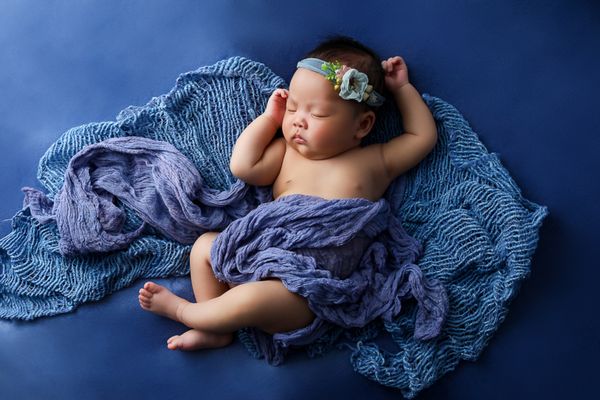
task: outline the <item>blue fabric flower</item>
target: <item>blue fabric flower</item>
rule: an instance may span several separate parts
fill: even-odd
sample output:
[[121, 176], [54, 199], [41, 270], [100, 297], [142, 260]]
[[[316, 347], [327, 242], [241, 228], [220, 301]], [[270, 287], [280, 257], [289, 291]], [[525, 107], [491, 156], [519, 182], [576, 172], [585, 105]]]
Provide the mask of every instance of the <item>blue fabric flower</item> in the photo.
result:
[[340, 97], [347, 100], [355, 100], [361, 102], [368, 85], [368, 78], [366, 74], [359, 71], [355, 69], [350, 69], [343, 75], [342, 82], [340, 88]]

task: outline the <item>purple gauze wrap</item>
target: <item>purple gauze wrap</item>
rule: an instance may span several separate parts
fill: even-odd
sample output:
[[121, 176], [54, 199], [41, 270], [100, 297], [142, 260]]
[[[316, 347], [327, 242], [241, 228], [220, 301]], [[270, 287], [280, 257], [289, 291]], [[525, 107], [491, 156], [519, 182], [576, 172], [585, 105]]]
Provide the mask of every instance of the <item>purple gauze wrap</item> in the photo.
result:
[[447, 294], [439, 281], [426, 279], [415, 262], [421, 251], [419, 242], [406, 233], [384, 199], [374, 202], [360, 198], [326, 200], [318, 197], [302, 195], [289, 195], [261, 205], [247, 215], [233, 222], [215, 238], [211, 252], [211, 260], [215, 276], [220, 280], [236, 284], [270, 278], [280, 279], [287, 289], [306, 298], [316, 317], [310, 326], [293, 331], [268, 335], [256, 329], [249, 330], [253, 342], [273, 365], [281, 363], [289, 346], [307, 344], [323, 334], [333, 324], [347, 328], [364, 326], [379, 316], [388, 321], [400, 313], [403, 300], [413, 297], [419, 303], [414, 338], [425, 340], [437, 336], [443, 324], [448, 306]]
[[[246, 214], [260, 203], [271, 199], [271, 189], [251, 187], [238, 180], [227, 190], [221, 191], [208, 187], [192, 162], [167, 142], [132, 136], [113, 138], [88, 146], [79, 152], [70, 160], [65, 176], [65, 183], [52, 202], [42, 191], [27, 187], [22, 189], [25, 194], [24, 204], [35, 218], [42, 223], [55, 219], [60, 232], [59, 248], [62, 255], [69, 256], [124, 249], [140, 236], [148, 225], [180, 243], [192, 244], [200, 234], [210, 230], [222, 230], [233, 220]], [[118, 203], [123, 203], [135, 211], [142, 221], [139, 226], [125, 231], [126, 212]]]

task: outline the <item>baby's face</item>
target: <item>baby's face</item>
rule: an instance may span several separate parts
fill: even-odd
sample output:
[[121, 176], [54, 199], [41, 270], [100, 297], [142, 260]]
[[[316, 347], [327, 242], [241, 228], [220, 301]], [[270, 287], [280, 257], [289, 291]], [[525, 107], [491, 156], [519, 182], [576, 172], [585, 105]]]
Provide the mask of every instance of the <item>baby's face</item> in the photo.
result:
[[295, 73], [290, 83], [289, 93], [282, 128], [285, 140], [291, 146], [306, 158], [315, 159], [324, 159], [332, 157], [360, 144], [360, 138], [354, 137], [358, 126], [356, 108], [347, 100], [341, 99], [331, 83], [323, 76], [315, 72], [300, 68]]

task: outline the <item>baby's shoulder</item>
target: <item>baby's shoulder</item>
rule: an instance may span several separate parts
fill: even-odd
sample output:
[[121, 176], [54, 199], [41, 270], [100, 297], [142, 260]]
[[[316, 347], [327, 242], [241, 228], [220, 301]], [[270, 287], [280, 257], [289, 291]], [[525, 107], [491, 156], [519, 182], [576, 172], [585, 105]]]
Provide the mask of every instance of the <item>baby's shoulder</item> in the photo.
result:
[[370, 145], [356, 148], [349, 152], [348, 152], [347, 156], [348, 161], [362, 165], [362, 166], [379, 167], [383, 167], [383, 161], [382, 150], [383, 148], [381, 144], [372, 144]]

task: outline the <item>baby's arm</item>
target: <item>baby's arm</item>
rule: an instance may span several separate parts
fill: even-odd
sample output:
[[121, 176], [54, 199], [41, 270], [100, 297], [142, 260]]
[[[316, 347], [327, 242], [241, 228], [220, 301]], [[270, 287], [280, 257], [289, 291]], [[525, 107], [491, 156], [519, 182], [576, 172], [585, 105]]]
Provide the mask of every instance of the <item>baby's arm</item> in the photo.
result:
[[385, 82], [388, 89], [393, 95], [402, 117], [405, 132], [382, 146], [382, 157], [389, 178], [393, 179], [415, 166], [432, 150], [437, 141], [437, 132], [435, 122], [428, 108], [415, 88], [409, 83], [407, 66], [401, 57], [393, 57], [381, 63], [385, 72]]
[[242, 133], [238, 138], [234, 146], [230, 162], [230, 169], [233, 175], [249, 184], [263, 186], [273, 184], [280, 171], [285, 151], [285, 141], [281, 139], [273, 140], [275, 134], [282, 124], [288, 93], [286, 89], [278, 89], [273, 92], [268, 102], [265, 112], [255, 119]]

